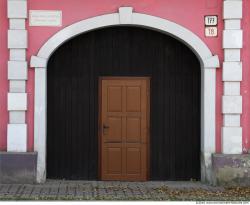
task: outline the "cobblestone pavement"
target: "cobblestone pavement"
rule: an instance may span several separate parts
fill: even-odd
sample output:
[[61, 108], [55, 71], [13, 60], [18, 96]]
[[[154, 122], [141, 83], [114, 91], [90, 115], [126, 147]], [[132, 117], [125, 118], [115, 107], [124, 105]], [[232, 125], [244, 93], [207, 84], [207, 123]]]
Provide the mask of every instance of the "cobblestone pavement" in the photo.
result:
[[0, 184], [0, 200], [167, 200], [168, 198], [164, 192], [159, 192], [159, 188], [166, 187], [170, 189], [184, 190], [200, 189], [209, 191], [213, 192], [224, 189], [222, 188], [205, 185], [199, 182], [160, 182], [156, 181], [152, 182], [113, 182], [91, 181], [65, 181], [49, 180], [44, 184], [36, 184], [32, 185], [24, 184]]

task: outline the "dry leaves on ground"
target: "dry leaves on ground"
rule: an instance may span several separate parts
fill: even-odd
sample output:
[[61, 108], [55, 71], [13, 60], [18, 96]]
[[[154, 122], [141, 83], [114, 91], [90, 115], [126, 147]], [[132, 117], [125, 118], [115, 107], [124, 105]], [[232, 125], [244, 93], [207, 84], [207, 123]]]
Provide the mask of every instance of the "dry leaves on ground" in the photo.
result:
[[226, 188], [222, 190], [215, 190], [195, 189], [171, 189], [165, 186], [166, 187], [157, 188], [156, 190], [160, 193], [171, 199], [182, 200], [250, 200], [250, 187], [234, 187]]

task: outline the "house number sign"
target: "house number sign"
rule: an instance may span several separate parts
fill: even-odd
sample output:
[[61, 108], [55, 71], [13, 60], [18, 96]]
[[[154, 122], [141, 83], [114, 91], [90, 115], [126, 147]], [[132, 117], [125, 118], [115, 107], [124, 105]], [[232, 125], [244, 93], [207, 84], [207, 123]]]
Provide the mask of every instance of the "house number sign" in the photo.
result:
[[218, 22], [218, 17], [216, 16], [205, 16], [205, 25], [208, 26], [217, 26]]
[[30, 26], [52, 26], [57, 27], [62, 26], [62, 11], [46, 10], [30, 10], [29, 17], [29, 22]]
[[217, 27], [206, 27], [205, 30], [205, 36], [208, 37], [217, 37], [218, 35], [218, 31]]
[[205, 16], [205, 36], [208, 37], [217, 37], [218, 35], [218, 26], [217, 28], [218, 22], [218, 17], [214, 15], [215, 16]]

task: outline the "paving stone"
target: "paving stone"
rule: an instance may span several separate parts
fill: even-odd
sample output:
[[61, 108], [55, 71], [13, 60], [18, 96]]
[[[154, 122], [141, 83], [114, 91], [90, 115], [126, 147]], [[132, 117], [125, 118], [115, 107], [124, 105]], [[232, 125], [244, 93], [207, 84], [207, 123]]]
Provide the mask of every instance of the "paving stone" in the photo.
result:
[[34, 196], [39, 196], [41, 192], [42, 188], [39, 186], [35, 186], [33, 190], [31, 195]]
[[62, 195], [67, 195], [67, 187], [65, 186], [60, 186], [59, 188], [58, 195], [64, 196]]
[[85, 196], [84, 191], [85, 190], [77, 189], [76, 192], [76, 196], [78, 197]]
[[12, 185], [9, 190], [8, 193], [11, 195], [15, 195], [18, 191], [20, 189], [21, 185]]
[[47, 187], [43, 187], [40, 193], [40, 196], [48, 196], [50, 192], [50, 187], [46, 186]]
[[33, 191], [34, 187], [35, 186], [27, 185], [25, 187], [24, 185], [22, 192], [22, 196], [24, 196], [25, 194], [26, 197], [30, 196]]
[[50, 195], [55, 195], [53, 196], [57, 195], [56, 196], [58, 195], [59, 187], [60, 186], [52, 186], [50, 191]]
[[10, 189], [11, 185], [2, 185], [0, 192], [0, 194], [7, 194], [9, 189]]
[[18, 196], [22, 195], [25, 189], [25, 185], [20, 185], [18, 191], [17, 190], [16, 195], [20, 195]]
[[75, 196], [76, 192], [76, 187], [74, 186], [68, 186], [67, 193], [67, 195], [71, 196]]

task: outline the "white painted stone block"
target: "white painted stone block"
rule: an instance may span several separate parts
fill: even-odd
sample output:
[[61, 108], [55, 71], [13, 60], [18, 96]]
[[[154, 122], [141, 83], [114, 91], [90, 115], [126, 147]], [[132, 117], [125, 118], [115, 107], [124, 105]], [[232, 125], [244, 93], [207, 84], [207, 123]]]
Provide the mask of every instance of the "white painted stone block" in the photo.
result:
[[47, 66], [47, 59], [36, 56], [31, 56], [30, 66], [34, 68], [46, 68]]
[[22, 80], [11, 80], [9, 83], [9, 92], [14, 93], [24, 93], [26, 90], [26, 81]]
[[225, 114], [223, 117], [223, 121], [224, 127], [240, 127], [240, 119], [241, 115], [237, 114]]
[[8, 93], [8, 110], [11, 111], [23, 111], [27, 110], [27, 93]]
[[25, 61], [9, 61], [8, 64], [8, 79], [11, 80], [27, 80], [27, 62]]
[[242, 81], [242, 63], [240, 62], [224, 62], [223, 65], [223, 74], [222, 72], [223, 81]]
[[223, 114], [241, 114], [242, 112], [242, 96], [223, 96], [222, 99], [222, 110]]
[[240, 56], [241, 58], [241, 50], [239, 49], [224, 49], [224, 60], [230, 62], [241, 61]]
[[223, 48], [242, 48], [243, 46], [243, 35], [242, 30], [224, 30], [223, 33]]
[[119, 11], [120, 24], [130, 24], [132, 21], [132, 16], [133, 8], [131, 7], [121, 7], [120, 6]]
[[238, 1], [236, 0], [234, 1], [224, 1], [223, 12], [223, 18], [226, 19], [241, 19], [242, 17], [242, 1]]
[[225, 25], [225, 29], [233, 29], [240, 30], [241, 28], [241, 20], [235, 19], [237, 20], [234, 19], [232, 20], [226, 20], [224, 21]]
[[234, 95], [239, 96], [240, 94], [240, 82], [224, 82], [224, 95], [231, 96], [236, 96]]
[[14, 48], [27, 48], [27, 30], [8, 30], [8, 47], [9, 49]]
[[26, 152], [27, 150], [27, 125], [25, 124], [8, 124], [7, 133], [7, 151], [10, 152]]
[[209, 57], [208, 59], [204, 60], [204, 67], [207, 68], [216, 68], [220, 67], [219, 57], [216, 55]]
[[25, 116], [26, 112], [24, 111], [10, 111], [9, 114], [9, 123], [12, 124], [25, 124]]
[[242, 128], [240, 127], [223, 127], [222, 130], [222, 153], [225, 154], [242, 154]]
[[25, 19], [10, 19], [9, 21], [10, 25], [9, 26], [11, 30], [24, 30], [25, 28]]
[[13, 61], [25, 61], [26, 59], [26, 49], [10, 49], [10, 60]]
[[27, 0], [8, 0], [8, 18], [27, 18]]

